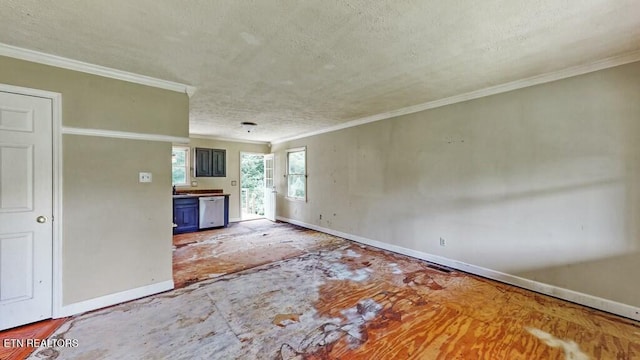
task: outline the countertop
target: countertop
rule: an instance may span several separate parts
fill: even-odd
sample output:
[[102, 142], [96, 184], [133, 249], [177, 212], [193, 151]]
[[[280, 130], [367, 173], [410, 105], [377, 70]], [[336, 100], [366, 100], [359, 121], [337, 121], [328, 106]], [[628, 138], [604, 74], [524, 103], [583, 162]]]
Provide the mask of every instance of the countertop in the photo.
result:
[[222, 196], [230, 196], [230, 194], [226, 193], [186, 193], [188, 194], [183, 194], [173, 195], [173, 198], [182, 198], [201, 197]]

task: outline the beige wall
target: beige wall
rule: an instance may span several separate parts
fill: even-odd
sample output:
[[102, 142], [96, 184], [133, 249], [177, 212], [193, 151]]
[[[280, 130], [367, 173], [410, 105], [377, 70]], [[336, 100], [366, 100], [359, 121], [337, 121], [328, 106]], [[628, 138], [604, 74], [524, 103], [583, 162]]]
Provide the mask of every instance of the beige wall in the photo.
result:
[[[308, 173], [308, 203], [290, 201], [279, 195], [277, 212], [280, 216], [492, 269], [635, 306], [640, 306], [640, 289], [635, 278], [640, 271], [639, 207], [640, 193], [640, 62], [572, 78], [276, 145], [278, 194], [287, 194], [283, 177], [285, 149], [307, 145]], [[441, 237], [448, 243], [444, 248], [438, 244]]]
[[[63, 157], [63, 260], [63, 305], [70, 304], [165, 281], [172, 281], [171, 244], [171, 143], [71, 135], [64, 135], [62, 139]], [[0, 83], [62, 93], [62, 120], [64, 126], [95, 129], [123, 131], [184, 137], [188, 135], [188, 96], [179, 93], [4, 57], [0, 57]], [[152, 184], [138, 184], [139, 171], [153, 172]]]
[[[65, 303], [83, 300], [172, 279], [172, 212], [170, 155], [172, 143], [103, 138], [86, 136], [64, 135], [64, 171], [63, 175], [65, 187], [64, 212], [64, 290]], [[138, 183], [138, 171], [152, 172], [153, 183]]]
[[[267, 144], [256, 144], [196, 138], [191, 138], [189, 146], [193, 158], [193, 148], [198, 147], [220, 149], [226, 149], [226, 177], [193, 177], [193, 166], [191, 172], [192, 180], [197, 181], [198, 185], [195, 187], [180, 187], [179, 190], [188, 189], [221, 189], [226, 193], [230, 193], [229, 216], [230, 220], [238, 220], [240, 217], [240, 152], [255, 153], [269, 153], [270, 149]], [[236, 185], [232, 187], [232, 181], [236, 181]]]

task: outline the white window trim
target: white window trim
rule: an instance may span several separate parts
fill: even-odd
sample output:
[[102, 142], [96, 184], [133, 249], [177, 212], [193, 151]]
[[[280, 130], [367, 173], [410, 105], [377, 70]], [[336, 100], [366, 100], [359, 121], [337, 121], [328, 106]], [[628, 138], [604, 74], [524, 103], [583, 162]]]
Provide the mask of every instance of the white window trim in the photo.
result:
[[[191, 166], [191, 161], [190, 157], [191, 153], [191, 150], [189, 146], [179, 145], [173, 145], [172, 147], [172, 151], [175, 149], [186, 150], [185, 167], [186, 173], [185, 184], [180, 184], [174, 185], [177, 187], [190, 187], [191, 179], [190, 180]], [[172, 175], [173, 173], [173, 164], [172, 166]]]
[[[285, 165], [286, 190], [286, 194], [285, 198], [291, 201], [307, 202], [308, 194], [307, 178], [308, 176], [307, 151], [306, 145], [303, 147], [291, 148], [286, 150]], [[289, 185], [288, 181], [289, 171], [289, 153], [296, 152], [305, 151], [305, 161], [304, 182], [305, 192], [304, 197], [293, 197], [289, 196]]]

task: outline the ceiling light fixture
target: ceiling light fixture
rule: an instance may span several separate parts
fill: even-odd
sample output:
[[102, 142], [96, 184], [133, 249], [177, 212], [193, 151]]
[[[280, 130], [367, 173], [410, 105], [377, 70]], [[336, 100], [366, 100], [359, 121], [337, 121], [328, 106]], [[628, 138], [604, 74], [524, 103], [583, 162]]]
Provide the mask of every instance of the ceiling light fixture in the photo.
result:
[[257, 124], [252, 122], [241, 122], [241, 125], [244, 130], [249, 133], [253, 131], [257, 126]]

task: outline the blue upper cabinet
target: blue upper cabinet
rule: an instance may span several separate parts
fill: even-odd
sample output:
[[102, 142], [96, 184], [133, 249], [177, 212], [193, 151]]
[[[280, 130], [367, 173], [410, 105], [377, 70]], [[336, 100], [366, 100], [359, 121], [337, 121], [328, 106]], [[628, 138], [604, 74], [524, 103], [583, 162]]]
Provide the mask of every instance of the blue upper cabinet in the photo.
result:
[[212, 149], [212, 159], [213, 177], [226, 177], [226, 150], [216, 149]]
[[196, 148], [195, 151], [195, 177], [226, 177], [226, 150], [222, 149]]
[[212, 169], [212, 154], [211, 149], [199, 148], [195, 148], [195, 177], [211, 177], [213, 172]]

